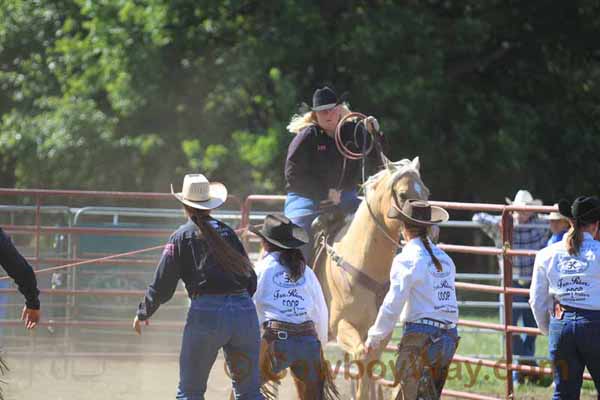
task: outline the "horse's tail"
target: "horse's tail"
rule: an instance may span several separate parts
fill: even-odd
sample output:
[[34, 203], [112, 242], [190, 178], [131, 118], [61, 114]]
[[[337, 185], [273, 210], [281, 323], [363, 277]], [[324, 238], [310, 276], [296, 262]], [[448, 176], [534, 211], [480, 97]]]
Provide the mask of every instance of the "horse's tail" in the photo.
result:
[[335, 376], [329, 368], [329, 364], [326, 360], [324, 354], [323, 347], [321, 347], [321, 371], [323, 383], [323, 387], [322, 396], [323, 400], [340, 400], [341, 398], [340, 394], [335, 383]]

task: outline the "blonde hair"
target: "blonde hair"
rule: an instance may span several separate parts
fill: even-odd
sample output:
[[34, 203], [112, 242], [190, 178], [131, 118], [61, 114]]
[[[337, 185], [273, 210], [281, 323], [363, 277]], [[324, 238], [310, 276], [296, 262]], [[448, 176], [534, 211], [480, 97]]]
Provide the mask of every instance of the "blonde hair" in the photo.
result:
[[[294, 114], [286, 128], [290, 132], [296, 134], [300, 132], [305, 128], [312, 125], [318, 125], [316, 114], [317, 113], [313, 111], [309, 111], [304, 114]], [[351, 112], [347, 104], [343, 103], [338, 106], [341, 107], [341, 117], [345, 116]]]

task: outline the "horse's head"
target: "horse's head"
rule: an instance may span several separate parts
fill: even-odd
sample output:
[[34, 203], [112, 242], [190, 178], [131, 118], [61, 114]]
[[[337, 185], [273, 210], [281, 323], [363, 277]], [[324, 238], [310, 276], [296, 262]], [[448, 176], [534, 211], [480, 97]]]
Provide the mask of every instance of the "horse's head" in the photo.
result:
[[372, 210], [389, 226], [394, 226], [398, 224], [397, 220], [392, 220], [387, 217], [388, 210], [391, 208], [395, 200], [399, 207], [402, 207], [405, 201], [409, 199], [416, 199], [427, 200], [430, 192], [421, 179], [419, 171], [420, 165], [419, 158], [417, 157], [412, 160], [404, 159], [397, 162], [388, 162], [384, 169], [370, 178], [365, 184], [366, 197]]

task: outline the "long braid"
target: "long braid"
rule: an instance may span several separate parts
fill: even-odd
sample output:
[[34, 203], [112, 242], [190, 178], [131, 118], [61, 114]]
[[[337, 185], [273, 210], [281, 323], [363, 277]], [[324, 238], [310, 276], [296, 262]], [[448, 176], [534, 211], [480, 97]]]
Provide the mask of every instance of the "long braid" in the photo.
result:
[[428, 235], [428, 231], [426, 227], [407, 223], [405, 223], [405, 229], [409, 231], [412, 234], [410, 235], [419, 237], [432, 260], [438, 272], [442, 272], [443, 268], [441, 263], [433, 253]]
[[433, 252], [431, 248], [429, 239], [427, 234], [427, 230], [425, 228], [420, 231], [419, 236], [425, 248], [429, 254], [438, 272], [442, 272], [443, 270], [441, 263], [433, 253]]
[[214, 229], [210, 223], [210, 214], [206, 211], [198, 210], [184, 205], [186, 212], [199, 229], [203, 237], [206, 241], [207, 247], [216, 260], [218, 265], [225, 271], [234, 275], [250, 277], [253, 266], [250, 260], [246, 256], [242, 254], [229, 243], [221, 237], [221, 235]]

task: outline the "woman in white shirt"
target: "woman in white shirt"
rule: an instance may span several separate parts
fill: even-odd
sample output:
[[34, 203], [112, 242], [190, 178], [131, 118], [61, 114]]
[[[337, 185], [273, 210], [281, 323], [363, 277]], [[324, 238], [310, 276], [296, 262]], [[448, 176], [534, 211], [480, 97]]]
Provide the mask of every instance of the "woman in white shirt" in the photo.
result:
[[449, 256], [435, 245], [428, 237], [428, 229], [435, 225], [448, 220], [448, 213], [440, 207], [430, 206], [428, 202], [417, 200], [407, 200], [401, 210], [397, 204], [389, 210], [388, 217], [400, 219], [402, 223], [401, 231], [406, 243], [401, 252], [394, 258], [390, 273], [390, 288], [378, 313], [375, 323], [369, 330], [365, 346], [369, 355], [380, 346], [380, 342], [391, 335], [401, 313], [404, 324], [403, 336], [398, 347], [398, 357], [396, 363], [396, 384], [400, 384], [400, 391], [397, 399], [414, 400], [418, 398], [439, 399], [459, 340], [457, 333], [458, 310], [455, 287], [455, 265]]
[[[264, 381], [278, 382], [281, 378], [281, 372], [290, 367], [300, 399], [330, 399], [337, 398], [338, 394], [324, 362], [322, 348], [328, 339], [328, 312], [321, 286], [314, 272], [307, 266], [300, 248], [308, 242], [308, 236], [305, 230], [291, 221], [287, 217], [276, 215], [267, 215], [261, 229], [250, 227], [251, 231], [261, 237], [264, 255], [255, 268], [258, 279], [256, 292], [254, 298], [259, 319], [264, 330], [261, 351], [260, 363]], [[264, 393], [269, 397], [276, 396], [267, 388]]]
[[594, 381], [597, 391], [600, 391], [600, 305], [600, 242], [593, 240], [600, 226], [600, 200], [596, 197], [579, 197], [571, 205], [566, 201], [559, 202], [559, 212], [570, 220], [572, 226], [562, 240], [542, 250], [536, 255], [529, 301], [539, 328], [543, 334], [549, 335], [549, 354], [554, 367], [554, 392], [553, 399], [579, 399], [584, 370], [586, 366]]

